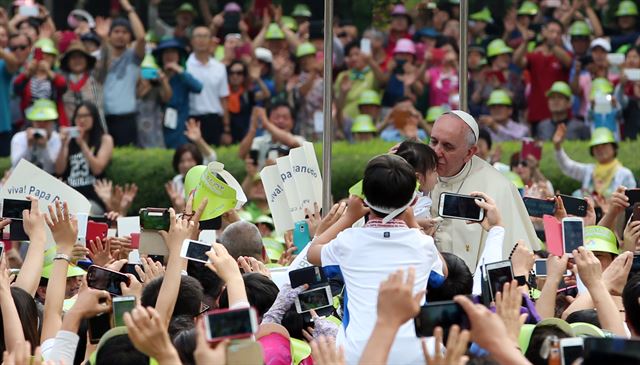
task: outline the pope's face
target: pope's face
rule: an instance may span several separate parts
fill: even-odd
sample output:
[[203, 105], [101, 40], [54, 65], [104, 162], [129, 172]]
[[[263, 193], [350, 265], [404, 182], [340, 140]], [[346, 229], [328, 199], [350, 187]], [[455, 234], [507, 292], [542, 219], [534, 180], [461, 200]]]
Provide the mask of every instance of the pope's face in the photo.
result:
[[454, 115], [447, 114], [437, 119], [432, 130], [430, 144], [435, 151], [438, 158], [438, 163], [437, 172], [439, 176], [448, 177], [456, 175], [473, 156], [477, 149], [476, 145], [470, 146], [467, 140], [470, 129], [461, 119]]

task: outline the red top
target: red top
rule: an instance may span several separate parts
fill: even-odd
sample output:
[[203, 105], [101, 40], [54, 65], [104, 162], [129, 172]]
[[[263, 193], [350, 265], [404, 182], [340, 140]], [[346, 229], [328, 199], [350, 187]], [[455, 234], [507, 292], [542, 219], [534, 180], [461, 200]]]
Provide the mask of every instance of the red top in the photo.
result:
[[559, 59], [552, 55], [546, 55], [539, 51], [526, 54], [527, 64], [527, 68], [530, 72], [531, 78], [531, 91], [528, 100], [528, 121], [531, 123], [537, 123], [552, 116], [548, 108], [546, 93], [555, 81], [563, 81], [568, 82], [569, 70], [562, 65]]
[[[66, 115], [62, 99], [62, 95], [66, 92], [67, 84], [65, 77], [58, 73], [54, 73], [54, 77], [51, 81], [52, 96], [51, 100], [55, 102], [57, 106], [57, 110], [59, 115], [58, 124], [65, 127], [70, 125], [69, 121]], [[20, 95], [21, 99], [20, 106], [23, 112], [32, 104], [31, 85], [30, 87], [31, 78], [29, 77], [24, 73], [19, 74], [14, 81], [14, 90], [16, 94]]]

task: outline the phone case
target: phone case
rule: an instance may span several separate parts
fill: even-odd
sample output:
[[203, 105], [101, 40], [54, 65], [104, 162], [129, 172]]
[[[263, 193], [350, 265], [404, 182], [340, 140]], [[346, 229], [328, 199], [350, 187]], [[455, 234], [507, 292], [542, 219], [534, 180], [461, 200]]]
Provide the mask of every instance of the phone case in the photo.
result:
[[86, 243], [88, 246], [86, 247], [90, 247], [89, 244], [90, 240], [95, 242], [98, 237], [102, 240], [103, 244], [104, 244], [107, 237], [108, 229], [108, 225], [105, 223], [101, 223], [90, 221], [87, 224]]
[[561, 222], [554, 217], [546, 214], [543, 218], [543, 222], [546, 241], [547, 251], [557, 256], [562, 256], [564, 252], [562, 237], [562, 229]]
[[526, 161], [527, 156], [531, 155], [535, 157], [536, 160], [540, 161], [542, 156], [542, 147], [535, 141], [526, 139], [522, 141], [521, 159]]
[[144, 231], [140, 233], [139, 244], [139, 250], [140, 254], [166, 256], [169, 254], [168, 249], [161, 235], [156, 231]]
[[308, 225], [306, 221], [299, 221], [301, 222], [296, 222], [294, 227], [293, 234], [293, 244], [297, 247], [296, 254], [302, 251], [311, 240], [310, 234], [309, 233], [309, 229]]

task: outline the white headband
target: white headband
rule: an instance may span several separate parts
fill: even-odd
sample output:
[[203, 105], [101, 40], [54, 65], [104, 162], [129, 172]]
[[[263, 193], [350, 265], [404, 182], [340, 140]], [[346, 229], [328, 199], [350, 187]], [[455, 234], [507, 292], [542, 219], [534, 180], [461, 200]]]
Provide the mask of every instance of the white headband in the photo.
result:
[[415, 191], [412, 196], [408, 203], [401, 207], [397, 208], [385, 208], [379, 207], [372, 205], [365, 197], [364, 201], [366, 205], [377, 212], [384, 213], [388, 215], [383, 218], [383, 223], [387, 223], [396, 217], [407, 209], [414, 201], [417, 195]]
[[461, 110], [452, 110], [454, 111], [450, 111], [450, 113], [454, 114], [464, 121], [470, 128], [474, 134], [476, 143], [477, 143], [479, 136], [479, 128], [477, 123], [473, 117], [474, 116], [472, 116], [466, 112]]

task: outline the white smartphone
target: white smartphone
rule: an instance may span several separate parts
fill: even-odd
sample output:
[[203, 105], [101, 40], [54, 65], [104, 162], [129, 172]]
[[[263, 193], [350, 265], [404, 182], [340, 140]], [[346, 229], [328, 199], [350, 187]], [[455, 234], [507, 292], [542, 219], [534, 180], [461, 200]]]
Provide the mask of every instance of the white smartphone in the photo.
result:
[[80, 132], [78, 128], [79, 127], [74, 126], [72, 127], [68, 127], [67, 129], [69, 138], [76, 138], [80, 136]]
[[572, 365], [575, 361], [583, 356], [583, 338], [579, 337], [569, 338], [560, 339], [561, 365]]
[[112, 318], [114, 327], [125, 326], [124, 320], [123, 319], [124, 313], [131, 312], [135, 308], [136, 302], [136, 296], [113, 296], [112, 299]]
[[369, 55], [371, 55], [371, 40], [367, 38], [362, 38], [360, 42], [360, 49], [362, 53]]
[[483, 220], [485, 214], [484, 209], [480, 208], [476, 203], [476, 200], [484, 201], [482, 197], [450, 193], [443, 193], [440, 195], [439, 206], [439, 215], [445, 218], [460, 219], [479, 222]]
[[513, 279], [512, 264], [510, 260], [504, 260], [502, 261], [486, 264], [485, 265], [491, 298], [494, 301], [497, 293], [502, 291], [504, 284], [512, 281]]
[[567, 217], [562, 219], [562, 235], [564, 252], [570, 256], [568, 257], [573, 257], [571, 252], [584, 244], [584, 223], [582, 218], [576, 217]]
[[256, 311], [252, 308], [231, 309], [224, 309], [214, 310], [207, 313], [204, 321], [206, 338], [208, 342], [219, 342], [225, 339], [247, 338], [256, 332], [258, 324]]
[[[547, 275], [547, 259], [535, 259], [534, 272], [536, 276], [537, 277], [546, 277]], [[572, 272], [570, 270], [566, 270], [566, 272], [562, 275], [565, 276], [571, 276]]]
[[39, 9], [37, 6], [31, 5], [20, 5], [18, 11], [19, 15], [26, 17], [38, 17], [39, 13]]
[[298, 313], [303, 313], [308, 312], [313, 309], [314, 310], [327, 307], [333, 305], [333, 300], [331, 290], [329, 286], [325, 286], [309, 290], [308, 290], [298, 295], [295, 299], [295, 303], [296, 309]]
[[624, 63], [625, 59], [625, 55], [624, 54], [614, 53], [610, 53], [608, 54], [607, 55], [607, 59], [610, 64], [614, 66], [618, 66]]
[[640, 81], [640, 68], [630, 68], [628, 69], [624, 69], [624, 73], [629, 80], [632, 81]]
[[187, 239], [186, 238], [183, 242], [181, 249], [180, 256], [189, 260], [205, 263], [209, 263], [209, 257], [205, 254], [212, 249], [212, 245], [204, 242]]

